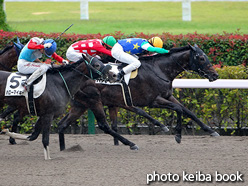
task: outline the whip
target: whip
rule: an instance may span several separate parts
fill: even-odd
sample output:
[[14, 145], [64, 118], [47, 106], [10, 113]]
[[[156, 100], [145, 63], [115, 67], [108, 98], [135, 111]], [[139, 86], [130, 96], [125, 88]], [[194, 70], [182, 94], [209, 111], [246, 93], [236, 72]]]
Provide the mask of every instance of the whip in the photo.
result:
[[71, 27], [74, 25], [72, 23], [69, 27], [64, 30], [65, 31], [61, 33], [54, 41], [58, 40], [61, 36], [62, 35]]

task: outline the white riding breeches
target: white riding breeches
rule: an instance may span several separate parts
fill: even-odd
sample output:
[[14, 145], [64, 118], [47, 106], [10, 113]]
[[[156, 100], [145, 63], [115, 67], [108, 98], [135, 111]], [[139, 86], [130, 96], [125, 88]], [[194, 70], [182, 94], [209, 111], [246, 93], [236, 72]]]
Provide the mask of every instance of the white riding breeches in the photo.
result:
[[67, 51], [66, 54], [67, 59], [73, 62], [77, 62], [78, 60], [82, 59], [82, 53], [80, 53], [76, 52], [72, 46], [70, 46]]
[[125, 52], [124, 51], [122, 46], [118, 43], [116, 43], [112, 49], [111, 52], [113, 57], [121, 62], [128, 64], [129, 64], [129, 65], [123, 68], [124, 73], [126, 74], [131, 72], [136, 69], [140, 67], [141, 63], [137, 58]]
[[17, 68], [19, 72], [25, 74], [29, 74], [34, 73], [28, 78], [29, 79], [25, 82], [29, 85], [35, 81], [38, 78], [46, 72], [51, 66], [50, 64], [40, 63], [30, 62], [26, 60], [22, 59], [19, 59], [17, 63]]

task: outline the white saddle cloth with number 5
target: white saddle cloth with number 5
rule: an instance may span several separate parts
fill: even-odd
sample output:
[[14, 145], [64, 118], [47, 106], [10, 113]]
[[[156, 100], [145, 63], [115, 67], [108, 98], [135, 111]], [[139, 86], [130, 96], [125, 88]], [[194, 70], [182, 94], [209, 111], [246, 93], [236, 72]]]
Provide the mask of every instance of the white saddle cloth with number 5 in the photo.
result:
[[[7, 80], [5, 91], [5, 96], [25, 96], [27, 93], [24, 88], [21, 84], [22, 82], [26, 81], [27, 77], [28, 76], [18, 73], [11, 73]], [[34, 93], [33, 97], [36, 98], [37, 98], [44, 92], [46, 84], [46, 74], [44, 74], [41, 79], [37, 84], [34, 84]]]

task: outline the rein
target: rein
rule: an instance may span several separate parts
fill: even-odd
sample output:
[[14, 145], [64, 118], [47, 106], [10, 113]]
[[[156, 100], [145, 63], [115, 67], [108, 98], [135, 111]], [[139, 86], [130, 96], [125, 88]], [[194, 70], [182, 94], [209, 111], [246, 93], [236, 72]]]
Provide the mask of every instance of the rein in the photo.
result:
[[[72, 68], [73, 70], [81, 75], [82, 75], [87, 78], [89, 79], [93, 79], [92, 71], [94, 68], [91, 64], [91, 63], [94, 58], [94, 57], [90, 60], [89, 64], [85, 59], [84, 61], [87, 67], [90, 67], [91, 70], [88, 69], [91, 76], [91, 77], [88, 76], [75, 68]], [[64, 83], [68, 93], [71, 99], [74, 100], [74, 96], [72, 96], [72, 95], [64, 78], [60, 71], [58, 71]], [[101, 77], [102, 75], [102, 73], [100, 71], [96, 70], [94, 71], [99, 74]]]
[[59, 70], [59, 73], [66, 87], [68, 93], [71, 99], [74, 100], [74, 98], [71, 94], [66, 82], [63, 76]]

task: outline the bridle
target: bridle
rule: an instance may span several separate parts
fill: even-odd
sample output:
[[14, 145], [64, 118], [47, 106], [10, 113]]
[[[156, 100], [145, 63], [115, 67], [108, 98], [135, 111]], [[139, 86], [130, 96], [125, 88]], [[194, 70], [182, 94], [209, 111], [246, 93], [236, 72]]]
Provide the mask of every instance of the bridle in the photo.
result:
[[179, 65], [182, 69], [188, 73], [195, 74], [197, 74], [201, 76], [202, 77], [206, 77], [208, 76], [203, 69], [204, 69], [208, 66], [212, 67], [211, 63], [207, 64], [209, 63], [200, 63], [199, 60], [200, 62], [200, 57], [202, 56], [206, 56], [204, 52], [203, 55], [200, 55], [198, 49], [194, 48], [195, 49], [191, 48], [190, 49], [190, 54], [189, 69], [193, 71], [190, 71], [186, 69], [175, 59], [173, 55], [171, 55], [173, 61]]

